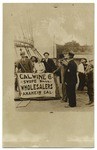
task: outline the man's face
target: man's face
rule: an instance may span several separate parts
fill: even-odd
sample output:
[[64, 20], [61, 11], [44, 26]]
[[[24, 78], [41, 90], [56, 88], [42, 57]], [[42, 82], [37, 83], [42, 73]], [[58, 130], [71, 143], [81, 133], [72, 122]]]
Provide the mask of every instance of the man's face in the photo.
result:
[[83, 59], [81, 59], [81, 63], [84, 64], [85, 64], [85, 60]]
[[47, 60], [49, 56], [50, 55], [46, 54], [44, 56]]
[[71, 59], [70, 58], [70, 55], [68, 53], [66, 56], [67, 60]]
[[25, 58], [25, 54], [24, 56], [22, 53], [21, 58]]
[[89, 63], [91, 65], [95, 64], [94, 63], [93, 60], [90, 60]]
[[32, 57], [31, 61], [32, 59], [32, 62], [35, 62], [35, 57]]

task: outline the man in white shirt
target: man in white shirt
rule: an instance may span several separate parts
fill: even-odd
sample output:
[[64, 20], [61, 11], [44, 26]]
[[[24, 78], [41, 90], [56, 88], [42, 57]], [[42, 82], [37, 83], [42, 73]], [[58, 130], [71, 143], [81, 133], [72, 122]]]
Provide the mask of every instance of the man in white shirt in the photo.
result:
[[78, 70], [79, 84], [78, 89], [79, 91], [83, 91], [85, 84], [85, 75], [84, 64], [85, 60], [83, 58], [78, 66]]

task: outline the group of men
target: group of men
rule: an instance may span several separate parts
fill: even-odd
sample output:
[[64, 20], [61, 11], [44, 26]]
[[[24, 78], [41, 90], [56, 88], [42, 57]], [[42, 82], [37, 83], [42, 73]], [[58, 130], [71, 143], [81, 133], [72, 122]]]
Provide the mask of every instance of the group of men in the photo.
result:
[[[63, 103], [64, 102], [68, 102], [69, 105], [66, 107], [76, 107], [76, 92], [77, 76], [78, 70], [77, 65], [74, 60], [74, 53], [75, 52], [71, 51], [66, 55], [62, 54], [61, 53], [58, 60], [56, 64], [53, 60], [54, 59], [49, 58], [49, 53], [47, 52], [44, 53], [44, 58], [40, 60], [34, 56], [31, 57], [31, 59], [29, 59], [25, 56], [25, 52], [22, 52], [20, 53], [21, 57], [20, 62], [19, 60], [18, 65], [16, 65], [18, 72], [20, 72], [25, 73], [23, 72], [30, 73], [44, 73], [42, 72], [49, 73], [53, 73], [54, 75], [55, 82], [56, 86], [56, 93], [57, 91], [60, 96], [59, 90], [59, 86], [57, 81], [57, 77], [61, 78], [60, 79], [62, 95], [61, 95]], [[91, 102], [93, 102], [93, 94], [91, 97], [90, 91], [92, 90], [93, 92], [93, 88], [90, 88], [91, 87], [89, 83], [87, 81], [88, 85], [88, 95], [90, 94], [89, 98], [90, 98], [89, 104]], [[17, 85], [18, 87], [17, 80], [16, 78], [15, 84], [15, 88], [17, 91]], [[79, 80], [81, 75], [82, 78], [82, 74], [79, 70]], [[88, 74], [90, 73], [88, 68], [87, 75], [88, 76], [89, 76]], [[93, 83], [92, 86], [93, 87]], [[89, 79], [88, 80], [89, 82]]]
[[[33, 65], [37, 63], [39, 58], [35, 57], [37, 56], [32, 56], [29, 60], [25, 54], [24, 50], [23, 52], [20, 53], [21, 59], [17, 62], [16, 66], [19, 72], [24, 73], [24, 72], [27, 73], [33, 73], [34, 72], [35, 73], [33, 68], [36, 67]], [[45, 68], [44, 71], [45, 72], [49, 72], [49, 73], [53, 72], [56, 68], [55, 64], [52, 59], [48, 58], [49, 54], [48, 52], [45, 52], [44, 55], [45, 58], [40, 60], [40, 63], [43, 63]], [[38, 70], [38, 69], [39, 68], [35, 69]]]

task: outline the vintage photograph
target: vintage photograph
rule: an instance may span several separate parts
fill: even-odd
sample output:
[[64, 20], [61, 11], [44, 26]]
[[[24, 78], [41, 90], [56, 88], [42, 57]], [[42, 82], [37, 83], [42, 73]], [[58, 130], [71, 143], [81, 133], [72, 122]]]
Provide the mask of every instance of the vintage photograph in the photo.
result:
[[[19, 146], [38, 147], [36, 146], [42, 147], [93, 147], [94, 138], [93, 137], [93, 127], [94, 105], [94, 4], [86, 3], [32, 3], [28, 4], [24, 3], [20, 4], [19, 3], [15, 4], [3, 4], [3, 19], [4, 27], [3, 31], [4, 37], [4, 82], [7, 87], [5, 87], [7, 92], [4, 95], [10, 100], [4, 100], [4, 130], [4, 146], [10, 146], [15, 147]], [[65, 128], [66, 134], [65, 133], [62, 126], [63, 133], [59, 131], [60, 135], [57, 139], [54, 136], [56, 142], [50, 142], [49, 144], [49, 140], [38, 141], [37, 139], [33, 145], [30, 141], [32, 137], [30, 138], [28, 133], [28, 139], [24, 135], [29, 131], [28, 127], [23, 130], [19, 130], [19, 136], [17, 133], [11, 132], [10, 127], [8, 127], [8, 122], [6, 118], [7, 113], [10, 112], [9, 115], [11, 118], [11, 108], [13, 113], [13, 118], [16, 113], [15, 123], [20, 114], [26, 117], [26, 122], [29, 122], [29, 127], [34, 125], [29, 121], [31, 121], [29, 117], [29, 113], [48, 113], [53, 116], [54, 114], [58, 117], [57, 113], [66, 114], [65, 118], [70, 119], [67, 123]], [[73, 137], [69, 138], [69, 134], [72, 135], [73, 131], [69, 133], [68, 126], [73, 119], [71, 114], [73, 114], [73, 117], [80, 114], [83, 116], [76, 118], [81, 121], [76, 120], [75, 123], [78, 128], [77, 132], [75, 132]], [[25, 144], [16, 144], [18, 139]], [[61, 135], [62, 139], [61, 142], [57, 142]], [[85, 126], [81, 125], [84, 120], [86, 121]], [[9, 74], [8, 78], [5, 77], [10, 71], [11, 75]], [[74, 143], [69, 144], [70, 141], [74, 140], [75, 139]], [[77, 128], [72, 125], [72, 130]], [[17, 121], [17, 126], [19, 125], [19, 121]], [[21, 140], [24, 136], [26, 139]], [[62, 136], [66, 135], [65, 136], [65, 140]], [[57, 128], [59, 126], [55, 123]], [[89, 118], [85, 117], [86, 114]], [[8, 110], [6, 113], [6, 107]], [[51, 132], [53, 133], [53, 127]], [[17, 138], [11, 141], [11, 139]], [[45, 131], [49, 132], [48, 129]], [[12, 99], [10, 94], [12, 94]], [[12, 126], [13, 129], [15, 126]], [[18, 127], [15, 128], [18, 130]], [[23, 123], [23, 127], [25, 126]], [[86, 134], [84, 130], [87, 132]], [[10, 69], [11, 71], [7, 70]], [[54, 134], [58, 133], [56, 132]]]
[[[31, 111], [38, 110], [40, 111], [52, 109], [52, 111], [57, 111], [57, 109], [61, 111], [68, 110], [65, 108], [69, 108], [76, 107], [73, 109], [82, 110], [80, 111], [87, 110], [93, 111], [94, 101], [93, 76], [94, 62], [93, 55], [94, 51], [93, 34], [93, 10], [89, 9], [93, 7], [90, 3], [89, 8], [87, 4], [31, 4], [31, 6], [25, 6], [21, 7], [22, 11], [18, 12], [17, 18], [13, 18], [16, 20], [15, 27], [16, 25], [16, 30], [14, 42], [15, 60], [14, 66], [15, 88], [15, 102], [18, 107], [27, 104], [23, 101], [26, 101], [28, 104], [26, 108], [20, 108]], [[43, 106], [40, 110], [40, 105]], [[17, 102], [19, 99], [21, 102]], [[45, 101], [49, 99], [51, 101]], [[86, 19], [89, 15], [88, 20]], [[46, 7], [47, 9], [45, 13]]]

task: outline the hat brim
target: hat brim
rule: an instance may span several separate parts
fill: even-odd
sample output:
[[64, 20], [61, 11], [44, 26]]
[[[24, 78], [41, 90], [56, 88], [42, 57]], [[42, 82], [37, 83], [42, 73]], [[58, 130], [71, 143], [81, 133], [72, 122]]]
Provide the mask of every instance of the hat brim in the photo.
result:
[[49, 56], [49, 54], [50, 53], [46, 52], [42, 55], [48, 54]]

